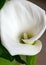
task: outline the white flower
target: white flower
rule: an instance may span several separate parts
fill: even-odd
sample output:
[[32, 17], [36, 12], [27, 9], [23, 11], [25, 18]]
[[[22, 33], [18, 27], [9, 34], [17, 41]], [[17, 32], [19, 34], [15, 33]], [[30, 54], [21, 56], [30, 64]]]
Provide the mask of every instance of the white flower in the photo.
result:
[[[46, 22], [46, 14], [45, 16], [45, 22]], [[45, 23], [45, 27], [46, 27], [46, 23]]]
[[23, 42], [28, 43], [30, 43], [31, 41], [31, 43], [35, 41], [40, 38], [43, 33], [45, 30], [45, 22], [44, 17], [45, 19], [44, 15], [45, 17], [45, 11], [39, 7], [32, 3], [28, 1], [23, 1], [18, 0], [14, 1], [10, 1], [5, 4], [1, 11], [1, 38], [3, 43], [2, 43], [4, 47], [8, 50], [11, 55], [19, 55], [17, 54], [24, 55], [33, 55], [37, 54], [41, 51], [42, 45], [40, 41], [36, 42], [34, 45], [30, 44], [24, 44], [21, 42], [20, 41], [21, 37], [24, 33], [33, 34], [34, 36], [32, 38], [28, 39], [23, 39]]

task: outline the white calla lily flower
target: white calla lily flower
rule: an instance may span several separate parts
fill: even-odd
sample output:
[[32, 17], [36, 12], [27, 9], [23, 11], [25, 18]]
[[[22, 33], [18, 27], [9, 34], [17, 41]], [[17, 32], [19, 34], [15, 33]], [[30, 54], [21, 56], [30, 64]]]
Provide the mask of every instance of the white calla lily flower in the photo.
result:
[[[35, 41], [40, 38], [43, 33], [45, 30], [45, 11], [36, 5], [28, 1], [25, 1], [17, 0], [15, 1], [9, 1], [6, 3], [5, 4], [3, 8], [1, 10], [1, 39], [3, 43], [2, 44], [9, 52], [11, 55], [16, 55], [20, 54], [21, 55], [33, 55], [37, 54], [41, 51], [42, 45], [43, 44], [39, 41], [37, 41], [34, 45], [30, 44], [22, 44], [24, 43], [20, 42], [21, 36], [25, 33], [31, 34], [35, 35], [31, 38], [29, 39], [23, 39], [22, 38], [23, 42], [27, 43], [31, 43]], [[26, 34], [24, 35], [26, 38]]]
[[[45, 20], [46, 22], [46, 14], [45, 16]], [[45, 25], [45, 27], [46, 27], [46, 26]], [[45, 23], [45, 24], [46, 24], [46, 23]]]

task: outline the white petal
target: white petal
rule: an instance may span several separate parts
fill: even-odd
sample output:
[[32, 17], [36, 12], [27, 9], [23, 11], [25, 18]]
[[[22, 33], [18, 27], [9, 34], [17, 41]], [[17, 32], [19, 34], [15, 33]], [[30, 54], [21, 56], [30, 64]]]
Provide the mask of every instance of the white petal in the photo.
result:
[[[36, 44], [37, 45], [32, 46], [34, 45], [22, 44], [19, 42], [20, 35], [24, 32], [29, 32], [35, 34], [36, 36], [31, 39], [32, 41], [28, 40], [31, 42], [33, 42], [35, 39], [36, 41], [36, 37], [37, 39], [43, 34], [44, 31], [45, 29], [44, 25], [45, 27], [44, 17], [45, 13], [44, 10], [43, 10], [37, 6], [33, 4], [28, 2], [28, 1], [23, 2], [21, 1], [22, 2], [17, 1], [19, 2], [15, 1], [17, 2], [9, 1], [9, 2], [5, 4], [1, 11], [1, 36], [3, 44], [9, 52], [11, 55], [15, 55], [19, 54], [26, 55], [34, 55], [40, 52], [40, 51], [42, 47], [42, 46], [41, 42]], [[37, 38], [38, 34], [40, 36]], [[42, 33], [40, 33], [41, 31]]]
[[[46, 21], [46, 14], [45, 16], [45, 23]], [[46, 27], [46, 22], [45, 24], [45, 29]]]
[[[46, 19], [45, 11], [36, 5], [32, 3], [28, 2], [29, 5], [31, 6], [34, 17], [34, 21], [32, 21], [35, 22], [31, 25], [33, 26], [33, 24], [35, 24], [36, 22], [36, 24], [32, 29], [31, 31], [35, 36], [30, 39], [23, 40], [23, 41], [29, 43], [27, 42], [32, 42], [33, 40], [33, 42], [38, 39], [42, 36], [44, 32], [46, 27], [46, 23], [45, 19]], [[31, 23], [32, 23], [32, 22], [31, 22]]]
[[7, 49], [12, 56], [17, 55], [34, 55], [38, 54], [41, 50], [42, 49], [42, 45], [40, 41], [37, 41], [35, 45], [27, 44], [22, 44], [18, 43], [17, 45], [17, 42], [15, 42], [12, 40], [7, 36], [6, 38], [5, 34], [2, 39], [3, 41], [3, 46], [4, 44], [5, 48], [7, 48]]

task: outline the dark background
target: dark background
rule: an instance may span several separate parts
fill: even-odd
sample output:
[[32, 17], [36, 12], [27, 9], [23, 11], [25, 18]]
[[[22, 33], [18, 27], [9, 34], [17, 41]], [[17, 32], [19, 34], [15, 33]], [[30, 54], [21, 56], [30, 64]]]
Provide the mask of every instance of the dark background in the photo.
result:
[[[38, 55], [37, 61], [36, 65], [46, 65], [46, 30], [45, 33], [43, 35], [40, 39], [42, 41], [43, 47], [41, 51]], [[28, 0], [34, 3], [42, 8], [46, 11], [46, 0]]]
[[46, 10], [46, 0], [28, 0], [34, 3], [39, 6], [45, 10]]
[[42, 41], [42, 45], [43, 47], [40, 53], [38, 54], [37, 63], [36, 65], [46, 65], [46, 30], [45, 32], [41, 38], [39, 39]]

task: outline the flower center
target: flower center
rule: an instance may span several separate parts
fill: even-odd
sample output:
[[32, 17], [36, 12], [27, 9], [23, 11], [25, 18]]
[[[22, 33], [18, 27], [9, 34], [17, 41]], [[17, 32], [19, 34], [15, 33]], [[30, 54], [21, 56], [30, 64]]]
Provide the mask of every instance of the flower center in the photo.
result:
[[[32, 38], [34, 36], [28, 33], [24, 33], [21, 35], [20, 42], [25, 44], [26, 43], [24, 41], [23, 40]], [[27, 43], [26, 44], [32, 44], [34, 42], [29, 42], [31, 43]]]

